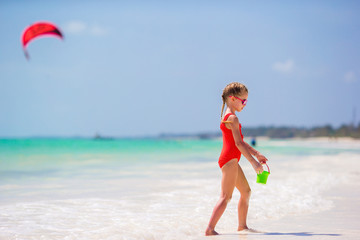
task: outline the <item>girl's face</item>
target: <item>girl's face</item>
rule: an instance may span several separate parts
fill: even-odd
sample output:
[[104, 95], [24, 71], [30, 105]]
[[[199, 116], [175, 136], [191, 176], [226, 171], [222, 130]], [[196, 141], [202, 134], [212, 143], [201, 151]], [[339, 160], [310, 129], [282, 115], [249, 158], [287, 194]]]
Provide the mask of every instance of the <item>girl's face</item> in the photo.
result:
[[245, 93], [244, 94], [236, 96], [232, 96], [231, 99], [231, 100], [236, 111], [241, 112], [246, 105], [247, 101], [248, 95], [249, 94]]

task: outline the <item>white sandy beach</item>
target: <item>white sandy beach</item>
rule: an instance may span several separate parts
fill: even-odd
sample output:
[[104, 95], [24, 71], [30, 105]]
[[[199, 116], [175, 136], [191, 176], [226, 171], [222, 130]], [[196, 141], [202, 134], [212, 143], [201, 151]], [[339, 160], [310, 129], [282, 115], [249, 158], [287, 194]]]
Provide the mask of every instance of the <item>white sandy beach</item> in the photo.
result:
[[[360, 234], [360, 141], [339, 140], [330, 142], [326, 139], [306, 140], [297, 140], [260, 141], [259, 146], [267, 155], [271, 172], [267, 185], [256, 184], [256, 176], [247, 160], [242, 158], [240, 163], [252, 189], [248, 219], [248, 226], [262, 233], [236, 232], [237, 222], [236, 206], [240, 194], [234, 192], [233, 198], [216, 229], [222, 235], [210, 237], [202, 236], [214, 205], [218, 199], [221, 175], [216, 162], [218, 152], [217, 143], [198, 141], [193, 142], [179, 141], [171, 151], [163, 153], [164, 141], [159, 146], [159, 151], [149, 152], [148, 147], [149, 142], [141, 142], [147, 146], [133, 157], [135, 163], [146, 155], [151, 162], [139, 162], [128, 168], [118, 163], [124, 155], [128, 159], [128, 153], [120, 151], [115, 154], [107, 151], [90, 155], [87, 147], [80, 153], [54, 153], [21, 155], [20, 159], [11, 157], [19, 162], [4, 173], [3, 180], [0, 184], [0, 240], [21, 239], [151, 239], [159, 240], [168, 239], [296, 239], [358, 239]], [[54, 165], [44, 165], [48, 159], [60, 160]], [[20, 174], [22, 168], [28, 169], [30, 165], [33, 170]], [[40, 161], [36, 169], [36, 161]], [[51, 149], [55, 145], [51, 142]], [[159, 158], [166, 159], [159, 162]], [[156, 144], [151, 148], [157, 148]]]
[[[248, 231], [223, 233], [223, 235], [210, 237], [208, 239], [250, 239], [267, 239], [271, 240], [276, 239], [339, 239], [350, 239], [354, 240], [359, 239], [360, 233], [360, 215], [359, 217], [360, 209], [359, 205], [360, 199], [359, 189], [354, 191], [354, 187], [360, 188], [358, 184], [354, 184], [354, 186], [348, 186], [347, 188], [339, 187], [332, 190], [326, 193], [327, 198], [333, 201], [334, 205], [332, 209], [322, 212], [297, 216], [285, 217], [278, 220], [271, 220], [259, 221], [253, 226], [264, 233], [253, 233]], [[202, 238], [207, 240], [207, 236]]]

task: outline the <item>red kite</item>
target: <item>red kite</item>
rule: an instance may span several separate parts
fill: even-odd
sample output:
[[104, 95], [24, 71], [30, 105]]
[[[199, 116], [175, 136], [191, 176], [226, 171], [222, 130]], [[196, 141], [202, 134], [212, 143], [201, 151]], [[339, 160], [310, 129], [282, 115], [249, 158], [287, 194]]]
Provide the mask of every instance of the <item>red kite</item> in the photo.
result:
[[53, 24], [48, 22], [38, 22], [33, 24], [25, 29], [22, 35], [22, 43], [25, 55], [28, 60], [29, 56], [26, 50], [26, 48], [30, 41], [31, 41], [37, 38], [45, 36], [52, 36], [57, 37], [63, 40], [63, 36], [59, 29]]

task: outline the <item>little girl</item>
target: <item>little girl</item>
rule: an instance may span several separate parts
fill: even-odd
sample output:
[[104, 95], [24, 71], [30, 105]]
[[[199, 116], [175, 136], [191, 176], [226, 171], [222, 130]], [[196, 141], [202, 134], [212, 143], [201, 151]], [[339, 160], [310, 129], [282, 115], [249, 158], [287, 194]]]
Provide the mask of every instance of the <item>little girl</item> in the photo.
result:
[[[263, 171], [262, 164], [266, 163], [267, 158], [243, 141], [243, 136], [241, 132], [241, 126], [235, 112], [241, 112], [246, 105], [248, 96], [248, 91], [245, 85], [235, 82], [227, 85], [223, 91], [222, 97], [223, 103], [221, 113], [221, 122], [220, 126], [223, 136], [223, 148], [218, 162], [222, 172], [221, 191], [220, 198], [215, 206], [207, 228], [205, 234], [206, 235], [219, 235], [215, 230], [216, 225], [226, 208], [227, 204], [230, 200], [235, 187], [238, 189], [241, 195], [238, 205], [238, 231], [249, 229], [246, 222], [251, 190], [242, 169], [238, 163], [242, 153], [244, 155], [253, 167], [256, 173], [260, 173]], [[223, 114], [225, 103], [227, 107], [223, 118]], [[257, 162], [254, 157], [258, 158]]]

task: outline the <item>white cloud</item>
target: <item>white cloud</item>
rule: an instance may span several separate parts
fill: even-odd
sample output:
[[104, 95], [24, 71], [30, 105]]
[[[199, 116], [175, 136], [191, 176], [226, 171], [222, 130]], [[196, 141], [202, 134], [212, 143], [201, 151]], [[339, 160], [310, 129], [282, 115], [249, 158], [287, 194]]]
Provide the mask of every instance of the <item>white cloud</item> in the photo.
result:
[[278, 72], [283, 73], [289, 73], [293, 71], [294, 67], [294, 61], [290, 59], [284, 62], [275, 62], [272, 67], [272, 69]]
[[105, 28], [97, 24], [90, 25], [84, 22], [75, 20], [67, 23], [65, 25], [63, 29], [66, 32], [64, 33], [75, 34], [87, 34], [97, 36], [102, 36], [107, 34], [108, 32], [109, 31]]
[[78, 21], [72, 21], [70, 22], [69, 22], [65, 25], [64, 30], [66, 32], [74, 34], [80, 34], [86, 31], [87, 26], [84, 22]]
[[350, 83], [356, 82], [356, 80], [357, 80], [354, 72], [353, 71], [349, 71], [345, 73], [344, 77], [344, 81]]

